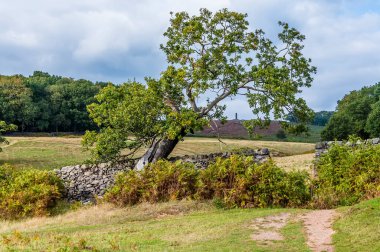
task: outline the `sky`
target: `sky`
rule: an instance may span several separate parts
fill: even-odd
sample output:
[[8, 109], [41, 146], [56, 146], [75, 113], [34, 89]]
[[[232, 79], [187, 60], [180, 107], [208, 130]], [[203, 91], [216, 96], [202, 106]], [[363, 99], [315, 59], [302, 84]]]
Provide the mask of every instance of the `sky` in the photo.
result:
[[[334, 110], [338, 101], [349, 91], [377, 83], [380, 79], [380, 1], [364, 0], [359, 1], [351, 0], [213, 0], [68, 0], [36, 0], [32, 1], [22, 0], [0, 0], [0, 75], [22, 74], [28, 76], [37, 70], [68, 77], [88, 79], [94, 81], [110, 81], [117, 84], [135, 79], [142, 82], [146, 76], [157, 78], [167, 65], [164, 53], [160, 51], [159, 45], [165, 41], [163, 35], [169, 24], [170, 12], [186, 11], [192, 15], [198, 14], [200, 8], [207, 8], [213, 12], [223, 8], [248, 14], [251, 30], [262, 28], [269, 38], [275, 39], [280, 30], [277, 21], [284, 21], [297, 29], [306, 36], [304, 52], [305, 56], [312, 59], [312, 64], [318, 68], [312, 87], [304, 91], [301, 95], [313, 110]], [[252, 118], [249, 107], [242, 97], [224, 102], [228, 107], [226, 114], [231, 119], [237, 112], [240, 119]]]

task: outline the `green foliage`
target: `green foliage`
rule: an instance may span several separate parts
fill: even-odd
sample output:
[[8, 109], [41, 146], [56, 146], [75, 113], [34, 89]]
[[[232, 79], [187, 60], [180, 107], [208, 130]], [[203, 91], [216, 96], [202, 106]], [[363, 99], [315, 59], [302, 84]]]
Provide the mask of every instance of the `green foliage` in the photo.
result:
[[378, 93], [380, 89], [380, 83], [371, 86], [365, 87], [357, 91], [352, 91], [348, 94], [344, 96], [343, 100], [338, 101], [338, 105], [334, 113], [327, 124], [321, 135], [323, 140], [333, 140], [335, 139], [340, 140], [347, 139], [349, 135], [353, 135], [354, 134], [364, 139], [371, 137], [378, 137], [380, 134], [380, 128], [379, 130], [380, 120], [379, 97]]
[[95, 83], [85, 80], [76, 80], [59, 76], [52, 76], [47, 73], [36, 71], [30, 77], [25, 77], [21, 75], [7, 76], [0, 76], [0, 120], [17, 125], [20, 131], [81, 131], [94, 128], [94, 124], [89, 118], [86, 110], [86, 106], [94, 101], [94, 97], [104, 85], [103, 83]]
[[153, 203], [188, 198], [195, 198], [200, 200], [213, 199], [215, 204], [219, 207], [266, 207], [273, 206], [292, 207], [305, 205], [310, 197], [307, 184], [308, 176], [305, 172], [294, 171], [287, 173], [270, 162], [258, 165], [254, 163], [252, 157], [242, 157], [236, 155], [224, 160], [220, 159], [206, 169], [198, 171], [191, 164], [179, 162], [173, 163], [166, 161], [160, 161], [145, 168], [141, 171], [130, 171], [126, 173], [122, 173], [118, 176], [114, 187], [106, 193], [105, 200], [118, 205], [132, 205], [141, 202], [149, 202]]
[[150, 203], [163, 202], [173, 200], [190, 199], [194, 197], [196, 190], [197, 177], [198, 172], [192, 164], [179, 162], [173, 163], [161, 160], [146, 167], [141, 171], [136, 171], [132, 170], [125, 173], [122, 173], [117, 176], [115, 186], [108, 191], [105, 196], [105, 200], [118, 205], [132, 205], [141, 202], [152, 202]]
[[[15, 131], [17, 130], [17, 126], [12, 124], [7, 124], [3, 121], [0, 121], [0, 139], [0, 143], [4, 143], [8, 144], [9, 142], [3, 137], [1, 135], [3, 133], [11, 131]], [[2, 150], [2, 148], [0, 148], [0, 153]]]
[[[95, 158], [107, 159], [117, 157], [123, 148], [128, 148], [127, 143], [132, 141], [134, 146], [147, 146], [163, 156], [148, 153], [152, 160], [166, 157], [170, 152], [162, 149], [169, 150], [188, 133], [202, 128], [212, 119], [224, 119], [225, 105], [220, 105], [223, 100], [242, 94], [246, 96], [249, 105], [256, 116], [262, 116], [267, 121], [272, 114], [275, 119], [283, 117], [288, 109], [295, 113], [301, 124], [309, 120], [313, 113], [304, 100], [297, 97], [304, 87], [310, 87], [313, 80], [312, 75], [317, 71], [311, 64], [311, 60], [304, 57], [302, 53], [304, 36], [286, 23], [278, 23], [282, 30], [278, 35], [279, 43], [273, 43], [261, 29], [250, 31], [247, 15], [223, 9], [214, 13], [206, 9], [201, 9], [199, 15], [191, 16], [185, 12], [172, 13], [170, 25], [164, 34], [167, 42], [160, 47], [166, 55], [168, 66], [158, 79], [146, 78], [147, 88], [144, 89], [142, 84], [128, 83], [119, 88], [109, 89], [98, 96], [97, 102], [89, 107], [90, 114], [101, 129], [100, 134], [88, 133], [84, 144], [88, 146], [96, 145], [94, 153]], [[140, 86], [137, 101], [126, 91], [136, 86]], [[298, 125], [289, 125], [289, 130], [293, 129], [298, 131], [307, 129]], [[161, 140], [173, 140], [160, 145], [158, 151], [154, 144]], [[134, 141], [130, 139], [130, 135], [137, 135]], [[200, 107], [198, 101], [207, 101]], [[144, 138], [138, 137], [147, 131]], [[105, 133], [109, 139], [105, 141]], [[130, 105], [133, 100], [136, 104]]]
[[321, 135], [322, 140], [330, 140], [335, 139], [340, 140], [347, 139], [350, 134], [355, 134], [353, 119], [350, 115], [343, 113], [335, 113], [331, 118], [326, 127], [322, 130]]
[[[314, 116], [310, 124], [312, 125], [319, 126], [324, 126], [326, 125], [333, 114], [335, 112], [331, 111], [319, 111], [314, 113]], [[293, 112], [292, 112], [288, 114], [287, 114], [285, 118], [288, 121], [292, 123], [297, 123], [298, 121], [298, 117], [297, 119]]]
[[63, 78], [47, 88], [49, 98], [49, 102], [51, 113], [50, 125], [57, 131], [62, 130], [66, 131], [71, 130], [76, 131], [94, 128], [86, 110], [86, 106], [94, 101], [94, 96], [99, 92], [100, 88], [89, 81], [85, 80], [74, 80], [67, 78]]
[[316, 112], [314, 118], [312, 122], [312, 125], [323, 126], [325, 126], [326, 125], [333, 114], [335, 112], [331, 111], [318, 111], [320, 112]]
[[287, 137], [285, 131], [282, 129], [281, 129], [277, 131], [276, 136], [278, 139], [286, 139]]
[[118, 174], [116, 177], [115, 184], [112, 188], [108, 190], [104, 197], [105, 200], [119, 206], [127, 206], [136, 204], [140, 202], [144, 188], [143, 181], [138, 171], [134, 170], [130, 170], [130, 171]]
[[20, 126], [20, 130], [24, 130], [26, 126], [30, 123], [34, 115], [34, 108], [32, 105], [32, 101], [31, 97], [32, 93], [31, 90], [24, 85], [24, 77], [20, 75], [13, 76], [0, 76], [0, 119], [10, 123], [14, 123]]
[[306, 183], [308, 176], [305, 172], [294, 171], [287, 173], [276, 165], [271, 161], [260, 164], [256, 164], [251, 157], [232, 156], [227, 159], [218, 159], [215, 164], [211, 164], [207, 169], [201, 171], [199, 179], [199, 185], [197, 194], [200, 199], [210, 199], [214, 198], [221, 199], [227, 207], [268, 207], [272, 206], [291, 207], [304, 205], [308, 200], [310, 196], [308, 187]]
[[380, 196], [380, 146], [363, 144], [352, 146], [334, 144], [330, 147], [329, 151], [320, 158], [316, 164], [317, 177], [313, 182], [314, 192], [313, 201], [313, 205], [321, 208], [350, 205], [357, 203], [361, 200]]
[[5, 165], [0, 167], [0, 218], [9, 219], [15, 219], [33, 216], [41, 216], [48, 215], [50, 210], [54, 207], [58, 200], [61, 196], [63, 191], [63, 185], [60, 179], [54, 175], [46, 171], [34, 170], [16, 171], [11, 167]]
[[[372, 105], [372, 110], [369, 114], [366, 122], [365, 129], [372, 137], [379, 137], [380, 135], [380, 99], [379, 101]], [[379, 85], [379, 89], [380, 91], [380, 87]]]
[[89, 115], [99, 127], [100, 132], [91, 131], [87, 131], [83, 139], [83, 143], [87, 148], [91, 148], [94, 160], [111, 160], [120, 156], [120, 151], [127, 148], [133, 150], [137, 149], [144, 145], [150, 144], [153, 139], [166, 129], [165, 125], [165, 121], [162, 120], [165, 114], [165, 106], [162, 100], [153, 93], [152, 90], [137, 82], [129, 82], [117, 87], [110, 85], [105, 88], [95, 97], [96, 102], [88, 106]]

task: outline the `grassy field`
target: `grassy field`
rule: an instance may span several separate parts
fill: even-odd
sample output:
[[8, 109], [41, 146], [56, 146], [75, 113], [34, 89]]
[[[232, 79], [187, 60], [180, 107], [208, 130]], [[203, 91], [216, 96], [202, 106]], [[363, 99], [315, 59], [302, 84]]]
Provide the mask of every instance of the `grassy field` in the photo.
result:
[[308, 135], [304, 134], [298, 135], [291, 134], [287, 134], [285, 139], [280, 139], [275, 135], [264, 136], [260, 137], [261, 140], [270, 141], [277, 141], [296, 142], [315, 143], [321, 141], [321, 133], [324, 128], [324, 126], [309, 125], [309, 130]]
[[77, 137], [75, 138], [53, 137], [7, 137], [7, 140], [11, 143], [8, 145], [2, 145], [3, 150], [0, 154], [0, 163], [7, 163], [18, 168], [28, 168], [51, 169], [59, 168], [68, 165], [79, 164], [84, 162], [89, 157], [88, 153], [83, 151], [81, 145], [81, 138]]
[[[4, 151], [0, 153], [0, 163], [8, 163], [17, 168], [25, 168], [54, 169], [69, 165], [80, 164], [89, 158], [89, 153], [83, 150], [81, 146], [81, 137], [75, 137], [7, 137], [11, 145], [2, 145]], [[314, 152], [314, 144], [302, 143], [263, 141], [242, 140], [230, 139], [223, 140], [224, 143], [220, 143], [216, 138], [202, 138], [190, 137], [179, 143], [172, 154], [173, 156], [180, 155], [204, 154], [214, 152], [223, 152], [231, 150], [235, 148], [244, 147], [248, 147], [256, 149], [265, 147], [277, 152], [280, 152], [286, 155], [291, 155]]]
[[0, 235], [4, 238], [0, 244], [0, 250], [11, 249], [26, 251], [80, 251], [84, 250], [93, 251], [236, 251], [308, 251], [300, 223], [296, 222], [289, 223], [281, 232], [285, 239], [268, 244], [255, 242], [251, 238], [253, 231], [250, 225], [255, 218], [283, 212], [298, 213], [303, 210], [287, 209], [244, 209], [222, 210], [214, 208], [210, 203], [179, 202], [175, 203], [165, 203], [153, 205], [145, 204], [133, 207], [118, 209], [108, 205], [103, 205], [86, 208], [60, 216], [48, 218], [36, 218], [16, 223], [0, 223]]
[[338, 232], [332, 237], [337, 251], [380, 251], [380, 198], [362, 202], [357, 205], [352, 207], [340, 208], [339, 210], [342, 216], [335, 224], [334, 229]]
[[[118, 208], [108, 205], [89, 206], [54, 217], [34, 218], [17, 222], [0, 222], [0, 251], [169, 251], [310, 251], [307, 247], [302, 223], [297, 216], [308, 211], [300, 209], [235, 209], [227, 210], [217, 209], [210, 203], [205, 202], [201, 203], [188, 201], [163, 203], [153, 205], [143, 204], [134, 207]], [[336, 232], [333, 238], [333, 243], [337, 251], [380, 251], [380, 199], [375, 199], [358, 204], [352, 207], [338, 208], [340, 215], [333, 226]], [[255, 218], [278, 214], [283, 212], [291, 213], [291, 219], [280, 231], [285, 240], [260, 242], [252, 240], [254, 231], [252, 225]]]

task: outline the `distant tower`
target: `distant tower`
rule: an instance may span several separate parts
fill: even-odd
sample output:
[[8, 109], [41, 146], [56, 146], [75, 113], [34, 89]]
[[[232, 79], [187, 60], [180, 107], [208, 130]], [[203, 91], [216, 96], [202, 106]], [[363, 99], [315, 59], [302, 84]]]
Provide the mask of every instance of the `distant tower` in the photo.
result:
[[238, 115], [239, 114], [235, 113], [235, 120], [238, 120]]

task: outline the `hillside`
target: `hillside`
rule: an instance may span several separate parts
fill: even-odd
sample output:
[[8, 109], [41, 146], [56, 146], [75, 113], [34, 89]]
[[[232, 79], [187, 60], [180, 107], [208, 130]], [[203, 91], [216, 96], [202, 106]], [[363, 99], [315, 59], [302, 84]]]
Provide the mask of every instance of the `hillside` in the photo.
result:
[[[196, 133], [196, 135], [203, 136], [216, 136], [234, 138], [249, 138], [249, 134], [247, 130], [243, 125], [243, 120], [233, 119], [235, 120], [228, 120], [224, 123], [218, 120], [213, 120], [215, 121], [210, 122], [210, 126], [205, 128], [201, 131]], [[264, 128], [256, 127], [254, 133], [263, 136], [275, 135], [282, 127], [278, 121], [272, 121], [268, 127]]]
[[[313, 143], [321, 141], [321, 133], [324, 127], [325, 126], [308, 125], [310, 131], [306, 134], [294, 135], [296, 134], [285, 134], [285, 136], [280, 138], [276, 135], [281, 131], [282, 127], [279, 121], [271, 121], [268, 127], [255, 127], [253, 139], [259, 140], [270, 141], [302, 142], [306, 142]], [[224, 123], [218, 120], [212, 121], [209, 127], [205, 127], [202, 131], [195, 132], [194, 136], [207, 137], [216, 137], [218, 136], [222, 138], [249, 139], [251, 139], [247, 130], [243, 125], [243, 120], [233, 119], [235, 120], [228, 120]]]

